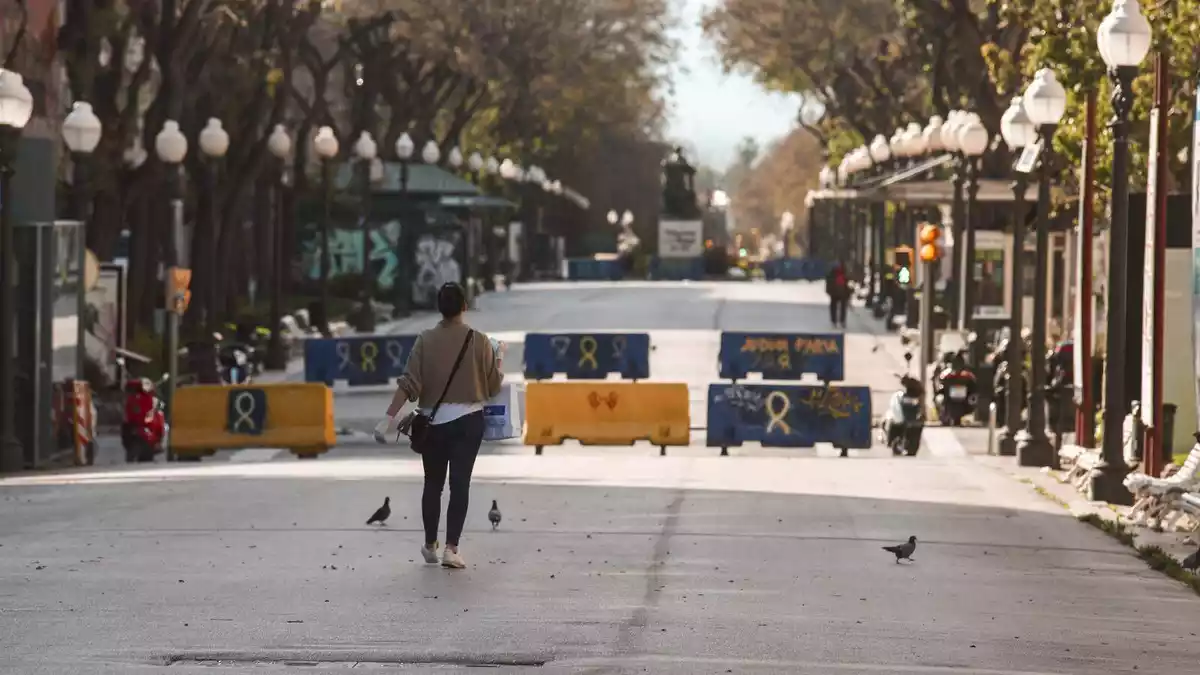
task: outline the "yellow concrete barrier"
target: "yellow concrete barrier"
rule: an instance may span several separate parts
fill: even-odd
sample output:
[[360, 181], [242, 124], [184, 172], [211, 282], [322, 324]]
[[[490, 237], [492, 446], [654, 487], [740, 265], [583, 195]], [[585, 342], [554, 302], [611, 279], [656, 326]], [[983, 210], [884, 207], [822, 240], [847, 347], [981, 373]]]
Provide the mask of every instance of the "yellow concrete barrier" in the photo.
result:
[[560, 445], [567, 437], [586, 445], [629, 445], [638, 440], [646, 440], [661, 447], [661, 455], [666, 453], [665, 446], [687, 446], [690, 434], [690, 411], [687, 385], [680, 383], [614, 382], [597, 381], [593, 382], [530, 382], [526, 384], [526, 430], [524, 443], [535, 446], [537, 454], [541, 454], [543, 445]]
[[213, 454], [218, 450], [234, 450], [250, 448], [284, 448], [301, 458], [311, 458], [323, 453], [336, 444], [332, 390], [320, 382], [240, 385], [202, 385], [181, 387], [176, 391], [169, 443], [175, 455], [181, 458], [198, 458]]

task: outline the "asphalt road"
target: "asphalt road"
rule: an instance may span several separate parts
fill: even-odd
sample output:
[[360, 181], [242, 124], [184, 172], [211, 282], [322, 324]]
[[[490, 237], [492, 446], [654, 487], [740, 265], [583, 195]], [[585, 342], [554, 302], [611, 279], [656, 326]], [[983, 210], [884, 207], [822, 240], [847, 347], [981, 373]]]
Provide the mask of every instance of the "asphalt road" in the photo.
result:
[[[689, 447], [662, 459], [653, 448], [556, 448], [539, 457], [521, 446], [494, 448], [479, 460], [463, 550], [470, 568], [453, 572], [418, 564], [420, 465], [405, 452], [351, 443], [313, 462], [266, 454], [177, 466], [111, 467], [0, 479], [0, 673], [301, 672], [350, 669], [437, 674], [486, 667], [497, 673], [567, 673], [1032, 674], [1187, 673], [1200, 661], [1200, 600], [1180, 585], [1152, 572], [1121, 546], [998, 470], [973, 460], [951, 432], [931, 431], [924, 451], [912, 460], [870, 451], [842, 460], [823, 450], [775, 452], [748, 447], [722, 459], [712, 449]], [[790, 330], [828, 326], [818, 289], [801, 284], [535, 286], [488, 298], [472, 322], [492, 333], [555, 329], [651, 329], [655, 379], [680, 379], [701, 387], [715, 377], [715, 332], [722, 328]], [[860, 315], [849, 333], [850, 380], [887, 390], [899, 352]], [[912, 562], [898, 564], [879, 547], [911, 536], [921, 540]], [[361, 524], [387, 495], [394, 515], [383, 529]], [[338, 393], [337, 404], [372, 407], [387, 394]], [[506, 514], [499, 531], [490, 533], [485, 514], [493, 498]]]

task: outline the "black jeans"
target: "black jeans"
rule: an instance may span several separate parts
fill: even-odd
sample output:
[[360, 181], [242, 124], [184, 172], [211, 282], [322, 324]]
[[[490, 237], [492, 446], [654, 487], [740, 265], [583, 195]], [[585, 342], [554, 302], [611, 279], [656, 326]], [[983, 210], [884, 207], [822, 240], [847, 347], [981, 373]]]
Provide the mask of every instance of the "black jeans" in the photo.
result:
[[832, 324], [845, 326], [849, 298], [831, 297], [829, 306], [830, 312], [830, 319]]
[[422, 515], [427, 544], [437, 541], [442, 491], [449, 473], [450, 496], [447, 511], [447, 526], [446, 545], [457, 546], [464, 525], [469, 503], [469, 491], [473, 468], [483, 437], [485, 425], [482, 411], [476, 411], [447, 423], [430, 426], [428, 448], [422, 455], [424, 474], [424, 486], [422, 498]]

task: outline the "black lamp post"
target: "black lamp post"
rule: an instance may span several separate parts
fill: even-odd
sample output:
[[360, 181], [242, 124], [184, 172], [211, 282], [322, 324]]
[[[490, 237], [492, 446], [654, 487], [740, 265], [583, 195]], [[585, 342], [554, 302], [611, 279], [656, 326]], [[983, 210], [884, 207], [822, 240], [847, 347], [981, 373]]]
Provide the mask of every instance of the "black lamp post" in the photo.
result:
[[975, 277], [974, 270], [976, 239], [975, 227], [978, 216], [977, 207], [979, 168], [980, 160], [990, 142], [990, 135], [975, 113], [967, 113], [958, 127], [957, 142], [961, 157], [961, 165], [966, 197], [963, 212], [963, 253], [960, 271], [961, 294], [960, 311], [960, 325], [963, 330], [971, 330], [974, 326]]
[[[209, 231], [211, 235], [206, 243], [211, 252], [208, 262], [210, 266], [208, 277], [208, 304], [205, 324], [210, 331], [215, 329], [219, 302], [216, 291], [219, 286], [217, 282], [219, 263], [225, 251], [219, 250], [217, 235], [220, 221], [219, 206], [216, 200], [220, 160], [226, 155], [229, 145], [229, 134], [224, 131], [221, 121], [215, 118], [210, 118], [199, 136], [199, 142], [202, 153], [207, 159], [205, 177], [208, 205]], [[225, 233], [225, 237], [230, 237], [230, 233]]]
[[270, 242], [271, 250], [271, 269], [269, 311], [270, 334], [265, 362], [269, 370], [280, 370], [286, 368], [287, 360], [281, 333], [283, 276], [288, 268], [288, 260], [284, 251], [285, 207], [285, 193], [286, 161], [291, 151], [292, 142], [283, 125], [277, 124], [268, 139], [268, 149], [277, 161], [277, 177], [273, 192], [275, 198], [274, 203]]
[[339, 151], [339, 142], [330, 126], [322, 126], [315, 135], [313, 145], [321, 164], [322, 214], [320, 222], [321, 234], [320, 288], [320, 315], [318, 319], [322, 334], [328, 338], [331, 334], [329, 323], [329, 280], [331, 263], [330, 240], [330, 214], [332, 198], [332, 164]]
[[14, 226], [12, 212], [12, 199], [8, 198], [22, 131], [32, 115], [32, 97], [19, 74], [0, 68], [0, 295], [0, 320], [6, 325], [0, 332], [0, 471], [9, 472], [21, 470], [25, 466], [24, 451], [16, 435], [15, 408], [15, 335], [16, 309], [14, 241]]
[[[1012, 307], [1010, 317], [1009, 340], [1007, 347], [1008, 379], [1004, 427], [998, 435], [998, 453], [1003, 456], [1017, 456], [1017, 440], [1021, 427], [1021, 414], [1024, 400], [1023, 351], [1020, 337], [1023, 327], [1023, 297], [1025, 218], [1025, 195], [1027, 188], [1027, 167], [1014, 165], [1012, 227], [1013, 247], [1012, 262], [1013, 274], [1010, 300]], [[1026, 146], [1036, 142], [1036, 130], [1025, 112], [1022, 97], [1015, 97], [1001, 119], [1001, 133], [1008, 147], [1017, 155]]]
[[1113, 134], [1110, 250], [1115, 253], [1110, 257], [1108, 287], [1107, 343], [1104, 378], [1105, 384], [1102, 453], [1089, 485], [1090, 499], [1128, 505], [1132, 497], [1122, 482], [1128, 470], [1123, 457], [1123, 427], [1127, 399], [1125, 373], [1128, 346], [1126, 342], [1126, 317], [1128, 310], [1126, 256], [1121, 253], [1128, 249], [1129, 233], [1128, 193], [1129, 179], [1128, 121], [1133, 101], [1132, 82], [1150, 47], [1152, 31], [1136, 0], [1115, 3], [1112, 11], [1101, 24], [1097, 36], [1099, 50], [1109, 69], [1112, 91], [1111, 100], [1114, 114], [1109, 126]]
[[363, 130], [354, 146], [354, 151], [358, 161], [359, 187], [361, 191], [359, 203], [359, 218], [363, 241], [361, 253], [361, 272], [362, 302], [359, 312], [357, 330], [361, 333], [370, 333], [375, 330], [376, 322], [374, 311], [374, 276], [370, 262], [371, 240], [371, 195], [374, 178], [373, 173], [380, 171], [382, 165], [377, 165], [377, 145], [369, 131]]
[[[1048, 282], [1049, 248], [1050, 168], [1053, 136], [1066, 108], [1066, 93], [1049, 68], [1040, 69], [1022, 97], [1025, 111], [1039, 132], [1040, 156], [1036, 242], [1036, 263], [1032, 333], [1030, 349], [1030, 376], [1029, 409], [1026, 428], [1017, 441], [1018, 463], [1022, 466], [1045, 467], [1054, 465], [1056, 458], [1054, 449], [1046, 433], [1045, 387], [1046, 375], [1046, 341], [1048, 314], [1046, 287]], [[1015, 241], [1014, 247], [1023, 246], [1023, 241]]]
[[[83, 242], [87, 240], [87, 229], [90, 219], [90, 187], [88, 183], [88, 172], [91, 156], [98, 144], [102, 134], [102, 125], [89, 103], [80, 101], [73, 104], [72, 110], [63, 121], [62, 128], [63, 138], [71, 154], [73, 172], [71, 198], [71, 215], [79, 221], [82, 232]], [[77, 350], [76, 366], [77, 375], [82, 377], [86, 360], [86, 350], [81, 348]], [[85, 284], [80, 283], [78, 290], [79, 307], [85, 307], [87, 290]], [[84, 337], [83, 321], [78, 328], [79, 343], [82, 348]], [[119, 382], [123, 377], [123, 373], [119, 373]]]
[[402, 257], [396, 280], [395, 299], [393, 318], [406, 318], [411, 315], [412, 295], [412, 280], [411, 271], [414, 262], [412, 248], [412, 218], [408, 217], [409, 164], [415, 149], [415, 145], [408, 132], [403, 132], [395, 142], [395, 150], [400, 167], [401, 228], [399, 246]]

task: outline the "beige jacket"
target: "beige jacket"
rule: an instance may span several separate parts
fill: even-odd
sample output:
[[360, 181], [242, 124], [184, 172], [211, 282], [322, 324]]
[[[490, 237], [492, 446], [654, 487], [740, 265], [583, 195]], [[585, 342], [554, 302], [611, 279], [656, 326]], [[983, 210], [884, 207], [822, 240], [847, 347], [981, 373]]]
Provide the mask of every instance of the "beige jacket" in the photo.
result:
[[[423, 332], [416, 341], [407, 361], [405, 372], [398, 380], [398, 387], [409, 401], [417, 401], [420, 408], [428, 410], [436, 404], [444, 389], [455, 361], [470, 328], [461, 318], [440, 321], [436, 326]], [[444, 403], [468, 404], [485, 402], [500, 392], [503, 376], [499, 369], [496, 355], [486, 334], [476, 330], [457, 373], [446, 393]]]

